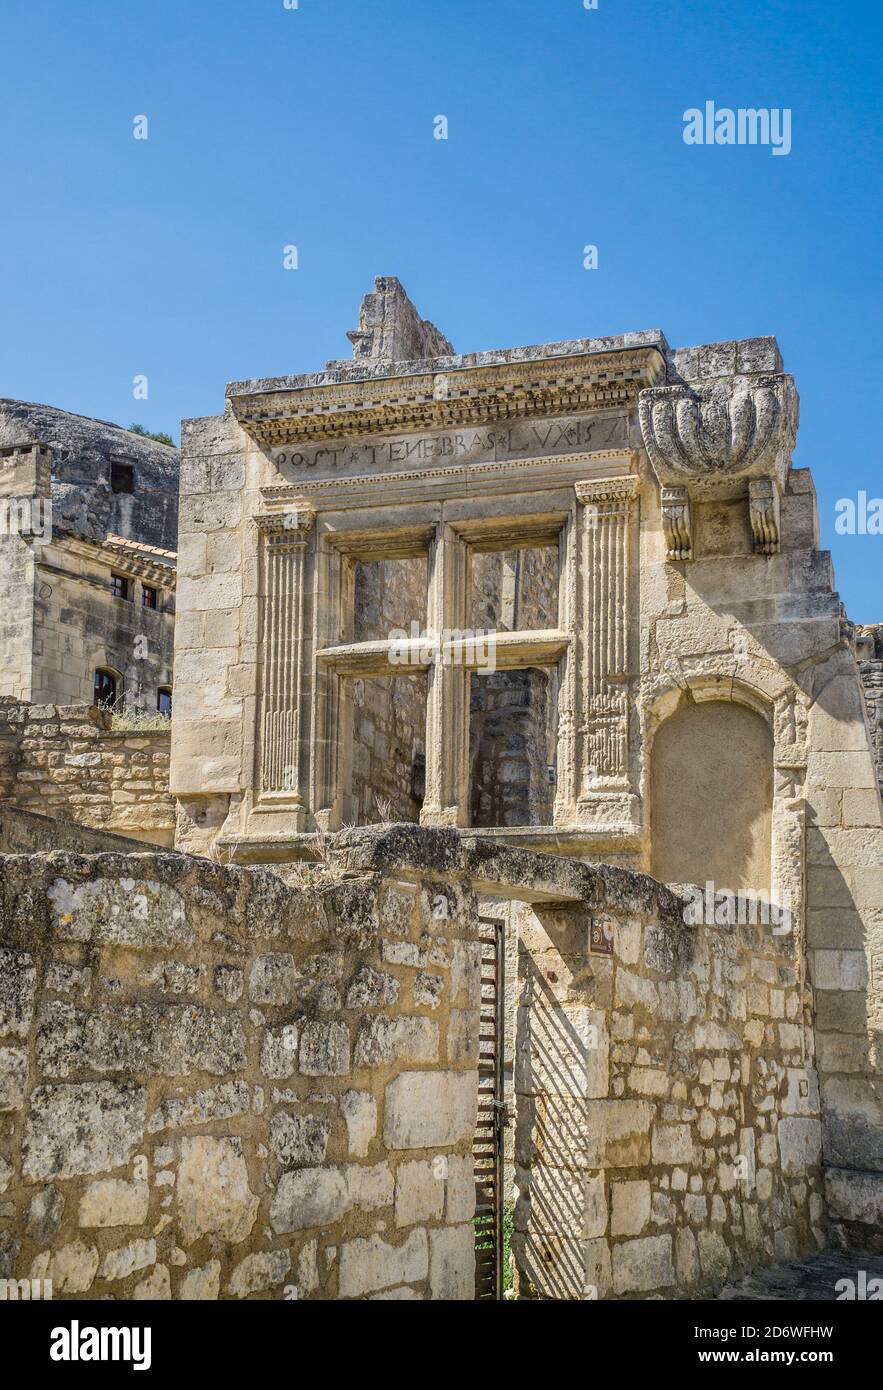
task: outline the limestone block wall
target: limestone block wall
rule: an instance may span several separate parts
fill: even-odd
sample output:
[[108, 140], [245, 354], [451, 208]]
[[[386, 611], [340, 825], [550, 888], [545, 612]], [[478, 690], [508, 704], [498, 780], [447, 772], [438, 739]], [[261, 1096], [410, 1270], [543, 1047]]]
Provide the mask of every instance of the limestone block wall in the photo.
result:
[[111, 715], [90, 705], [32, 705], [0, 699], [0, 798], [19, 808], [64, 821], [71, 821], [168, 847], [174, 843], [175, 809], [169, 790], [170, 731], [162, 730], [113, 730]]
[[[561, 1299], [707, 1296], [744, 1269], [784, 1261], [825, 1244], [819, 1087], [812, 1061], [812, 996], [803, 986], [799, 945], [793, 934], [775, 935], [769, 926], [686, 925], [675, 909], [648, 912], [634, 899], [619, 919], [604, 911], [566, 913], [524, 908], [519, 914], [515, 1169], [517, 1193], [514, 1245], [520, 1297]], [[589, 943], [604, 938], [608, 928], [612, 954], [597, 953]]]
[[474, 1289], [472, 1143], [477, 1087], [478, 956], [471, 934], [472, 898], [466, 889], [431, 882], [405, 884], [373, 874], [317, 888], [291, 889], [269, 871], [231, 868], [172, 854], [0, 857], [0, 1276], [52, 1279], [54, 1298], [183, 1299], [470, 1299]]
[[33, 550], [20, 536], [0, 534], [0, 648], [3, 658], [0, 668], [0, 695], [31, 699], [33, 672], [34, 613], [33, 601], [35, 568]]
[[815, 990], [818, 1065], [822, 1088], [824, 1153], [831, 1218], [839, 1241], [862, 1248], [883, 1249], [883, 815], [877, 773], [864, 714], [863, 692], [854, 661], [846, 649], [834, 653], [817, 673], [818, 696], [810, 711], [810, 750], [807, 777], [807, 952], [810, 976]]

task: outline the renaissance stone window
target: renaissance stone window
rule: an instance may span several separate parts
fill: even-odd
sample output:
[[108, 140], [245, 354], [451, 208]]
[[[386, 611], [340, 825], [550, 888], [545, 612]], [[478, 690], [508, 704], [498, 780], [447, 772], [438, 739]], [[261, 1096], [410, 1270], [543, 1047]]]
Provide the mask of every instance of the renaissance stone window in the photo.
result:
[[132, 581], [128, 577], [115, 573], [111, 573], [111, 592], [114, 597], [126, 601], [131, 601], [132, 591]]
[[159, 687], [157, 694], [157, 712], [170, 718], [172, 714], [172, 691], [170, 687]]
[[[317, 649], [317, 806], [329, 813], [329, 823], [392, 818], [465, 826], [477, 815], [482, 824], [551, 824], [555, 792], [556, 736], [553, 717], [561, 663], [571, 640], [559, 627], [562, 518], [525, 517], [382, 533], [329, 536], [319, 590], [337, 596], [336, 613], [324, 615], [328, 637]], [[509, 800], [482, 784], [505, 759], [505, 712], [513, 703], [523, 705], [514, 741], [532, 748], [520, 774], [509, 780]], [[470, 716], [486, 704], [489, 712], [479, 721], [487, 737], [470, 752]], [[470, 769], [476, 779], [475, 794], [470, 796]], [[525, 725], [535, 723], [537, 739]]]
[[120, 686], [119, 678], [116, 672], [106, 668], [100, 668], [95, 671], [93, 703], [100, 708], [112, 708], [116, 703]]

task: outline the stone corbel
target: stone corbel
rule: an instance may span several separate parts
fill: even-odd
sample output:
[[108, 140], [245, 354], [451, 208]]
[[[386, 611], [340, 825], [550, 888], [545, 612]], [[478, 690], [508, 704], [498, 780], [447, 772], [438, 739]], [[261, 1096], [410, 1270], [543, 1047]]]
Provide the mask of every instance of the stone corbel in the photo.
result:
[[692, 559], [692, 515], [689, 494], [686, 487], [662, 487], [661, 494], [662, 524], [667, 546], [667, 558], [671, 561], [684, 561]]
[[751, 480], [749, 484], [749, 498], [750, 518], [754, 541], [755, 553], [771, 556], [778, 554], [780, 549], [780, 514], [781, 508], [779, 487], [776, 478], [770, 477]]

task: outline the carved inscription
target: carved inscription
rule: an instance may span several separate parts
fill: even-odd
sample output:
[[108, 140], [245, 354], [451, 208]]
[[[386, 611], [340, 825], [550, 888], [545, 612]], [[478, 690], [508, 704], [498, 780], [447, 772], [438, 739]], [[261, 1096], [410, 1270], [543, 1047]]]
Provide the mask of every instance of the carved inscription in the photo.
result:
[[626, 444], [628, 440], [628, 426], [624, 416], [547, 421], [501, 429], [468, 429], [448, 433], [333, 444], [296, 450], [284, 447], [269, 449], [269, 456], [280, 469], [298, 473], [315, 470], [322, 473], [350, 470], [361, 472], [403, 466], [435, 465], [445, 461], [490, 462], [568, 453]]

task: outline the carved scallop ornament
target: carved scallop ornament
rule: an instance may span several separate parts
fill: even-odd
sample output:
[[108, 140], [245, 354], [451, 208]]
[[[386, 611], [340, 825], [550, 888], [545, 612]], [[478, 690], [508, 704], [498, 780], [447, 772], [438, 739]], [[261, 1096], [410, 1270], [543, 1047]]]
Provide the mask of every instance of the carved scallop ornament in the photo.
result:
[[662, 490], [662, 518], [669, 560], [692, 559], [692, 498], [704, 495], [747, 495], [756, 553], [772, 555], [779, 551], [780, 501], [796, 439], [798, 419], [798, 400], [792, 377], [783, 375], [731, 377], [717, 382], [682, 384], [646, 389], [639, 394], [639, 415], [644, 444]]
[[704, 479], [775, 476], [783, 485], [796, 438], [798, 412], [797, 397], [792, 378], [785, 376], [733, 377], [719, 382], [650, 388], [639, 393], [639, 414], [644, 444], [662, 486], [674, 486]]

